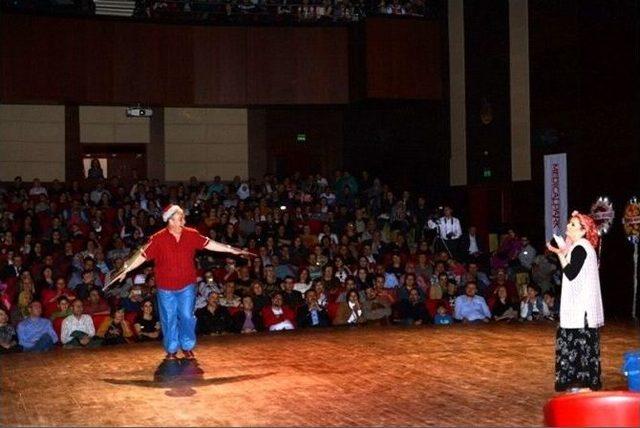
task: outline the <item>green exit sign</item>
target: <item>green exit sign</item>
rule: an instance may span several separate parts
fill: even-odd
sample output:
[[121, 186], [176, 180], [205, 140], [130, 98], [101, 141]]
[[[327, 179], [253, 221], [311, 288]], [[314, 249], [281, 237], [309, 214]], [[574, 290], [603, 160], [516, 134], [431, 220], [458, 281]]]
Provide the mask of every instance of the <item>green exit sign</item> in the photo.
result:
[[483, 176], [484, 178], [488, 178], [492, 177], [492, 170], [489, 168], [484, 168], [483, 172]]
[[298, 133], [296, 137], [296, 141], [299, 143], [305, 143], [307, 140], [307, 135], [304, 133]]

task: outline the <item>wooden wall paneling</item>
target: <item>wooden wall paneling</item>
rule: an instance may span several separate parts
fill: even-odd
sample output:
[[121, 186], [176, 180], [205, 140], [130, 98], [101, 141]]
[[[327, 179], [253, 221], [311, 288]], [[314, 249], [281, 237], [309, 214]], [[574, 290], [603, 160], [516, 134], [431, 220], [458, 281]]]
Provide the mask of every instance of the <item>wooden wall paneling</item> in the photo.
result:
[[324, 104], [345, 103], [349, 101], [349, 80], [348, 30], [345, 26], [337, 28], [304, 28], [304, 32], [296, 34], [296, 52], [299, 57], [296, 80], [299, 85], [298, 101], [302, 103]]
[[439, 22], [416, 19], [401, 20], [378, 18], [370, 18], [366, 23], [366, 63], [367, 95], [371, 98], [414, 99], [437, 100], [442, 99], [441, 44], [439, 35], [441, 30]]
[[[173, 106], [198, 106], [300, 104], [344, 104], [350, 101], [350, 85], [357, 91], [361, 86], [350, 84], [361, 77], [365, 66], [359, 63], [355, 49], [363, 49], [364, 42], [353, 43], [354, 32], [348, 26], [328, 27], [217, 27], [176, 25], [103, 19], [5, 14], [0, 17], [1, 31], [2, 78], [0, 94], [4, 103], [69, 103], [81, 105], [104, 105], [143, 104]], [[439, 69], [439, 41], [433, 21], [409, 20], [390, 21], [391, 28], [382, 28], [377, 36], [367, 44], [368, 49], [377, 49], [376, 42], [389, 47], [391, 56], [382, 54], [386, 62], [368, 71], [370, 77], [380, 71], [385, 87], [372, 94], [394, 98], [432, 98], [441, 96], [440, 74], [432, 70]], [[390, 43], [386, 36], [396, 34]]]
[[247, 28], [225, 27], [210, 27], [200, 26], [192, 28], [193, 36], [193, 98], [195, 104], [204, 106], [217, 104], [230, 105], [244, 105], [247, 101], [247, 62], [246, 58]]
[[[163, 65], [160, 58], [160, 53], [163, 48], [161, 44], [161, 38], [159, 32], [163, 28], [156, 24], [145, 24], [123, 23], [118, 26], [113, 38], [114, 52], [114, 60], [112, 72], [114, 76], [113, 102], [128, 104], [138, 103], [149, 104], [155, 101], [160, 102], [161, 98], [158, 92], [162, 85], [160, 67]], [[166, 100], [168, 104], [171, 100]]]
[[249, 27], [247, 35], [247, 98], [249, 104], [332, 104], [345, 103], [349, 101], [348, 42], [347, 27], [315, 28], [291, 28], [281, 27], [271, 28]]
[[268, 28], [247, 28], [247, 100], [249, 104], [261, 104], [268, 103], [277, 104], [286, 103], [298, 99], [296, 75], [298, 57], [292, 49], [296, 43], [290, 28], [279, 27], [274, 29]]
[[84, 28], [84, 34], [88, 34], [90, 30], [93, 32], [92, 37], [82, 37], [84, 45], [82, 54], [85, 60], [75, 66], [82, 70], [85, 85], [84, 99], [81, 104], [92, 105], [97, 105], [107, 103], [114, 103], [116, 100], [114, 96], [114, 69], [115, 55], [114, 42], [116, 27], [116, 23], [112, 21], [106, 21], [98, 22], [89, 21], [82, 23], [85, 27], [92, 26], [92, 29]]
[[160, 38], [158, 81], [159, 84], [157, 98], [153, 100], [153, 104], [166, 105], [165, 100], [171, 100], [171, 105], [178, 106], [188, 106], [193, 105], [194, 97], [194, 26], [185, 26], [172, 25], [163, 27], [159, 32]]

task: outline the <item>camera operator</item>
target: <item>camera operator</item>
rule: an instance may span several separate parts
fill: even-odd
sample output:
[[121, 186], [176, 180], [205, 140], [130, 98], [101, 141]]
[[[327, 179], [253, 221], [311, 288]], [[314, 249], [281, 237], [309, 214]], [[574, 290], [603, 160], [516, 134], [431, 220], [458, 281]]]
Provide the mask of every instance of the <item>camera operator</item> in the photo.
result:
[[443, 214], [440, 218], [434, 219], [430, 219], [427, 223], [427, 227], [430, 229], [436, 229], [437, 231], [436, 239], [434, 243], [434, 252], [443, 251], [448, 251], [454, 259], [459, 259], [458, 251], [459, 247], [460, 239], [462, 235], [462, 231], [459, 219], [452, 216], [453, 211], [451, 207], [445, 206], [443, 210]]

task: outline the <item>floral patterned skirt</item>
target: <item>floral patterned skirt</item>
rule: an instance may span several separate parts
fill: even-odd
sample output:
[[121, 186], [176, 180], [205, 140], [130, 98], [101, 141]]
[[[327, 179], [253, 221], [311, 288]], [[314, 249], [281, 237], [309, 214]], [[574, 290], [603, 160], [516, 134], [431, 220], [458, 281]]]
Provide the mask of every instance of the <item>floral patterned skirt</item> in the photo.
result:
[[555, 390], [559, 392], [567, 390], [574, 387], [598, 390], [602, 388], [601, 379], [600, 342], [598, 329], [593, 328], [571, 329], [558, 328], [556, 336], [555, 385]]

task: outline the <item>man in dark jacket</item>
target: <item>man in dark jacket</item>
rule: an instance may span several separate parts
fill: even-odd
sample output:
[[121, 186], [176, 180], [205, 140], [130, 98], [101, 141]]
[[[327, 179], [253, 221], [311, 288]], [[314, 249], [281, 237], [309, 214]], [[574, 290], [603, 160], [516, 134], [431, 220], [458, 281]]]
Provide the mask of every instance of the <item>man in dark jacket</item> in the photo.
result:
[[242, 300], [241, 310], [236, 313], [233, 317], [234, 327], [234, 331], [241, 333], [254, 333], [258, 331], [262, 331], [264, 328], [260, 314], [255, 310], [253, 300], [251, 296], [245, 296]]
[[201, 308], [196, 311], [197, 325], [196, 331], [200, 334], [220, 334], [233, 331], [233, 321], [226, 307], [220, 305], [218, 301], [220, 297], [218, 293], [212, 292], [207, 299], [207, 306]]
[[329, 318], [326, 310], [319, 306], [317, 298], [316, 291], [312, 289], [310, 289], [305, 292], [305, 304], [299, 307], [297, 314], [297, 323], [300, 328], [315, 327], [325, 327], [329, 325]]

